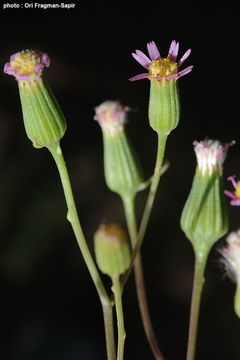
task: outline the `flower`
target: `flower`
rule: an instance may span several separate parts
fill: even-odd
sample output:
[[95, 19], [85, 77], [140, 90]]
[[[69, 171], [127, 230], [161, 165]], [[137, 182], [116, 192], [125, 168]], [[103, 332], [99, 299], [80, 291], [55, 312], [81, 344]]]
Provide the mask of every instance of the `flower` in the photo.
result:
[[10, 56], [10, 61], [4, 65], [4, 72], [7, 74], [15, 77], [17, 81], [21, 103], [25, 129], [28, 137], [32, 142], [34, 147], [38, 148], [45, 147], [49, 147], [58, 143], [63, 136], [66, 130], [66, 121], [61, 109], [55, 97], [46, 81], [41, 76], [44, 68], [50, 66], [50, 60], [49, 55], [38, 50], [23, 50]]
[[104, 132], [110, 135], [114, 135], [116, 133], [123, 131], [125, 123], [126, 123], [126, 113], [131, 110], [130, 109], [129, 107], [121, 105], [120, 102], [109, 100], [107, 100], [100, 105], [96, 107], [95, 108], [95, 114], [94, 118], [99, 124]]
[[24, 50], [13, 54], [10, 58], [10, 62], [6, 63], [4, 67], [4, 73], [15, 76], [17, 80], [21, 81], [22, 80], [29, 80], [33, 76], [41, 76], [42, 70], [43, 72], [44, 67], [48, 67], [50, 64], [50, 60], [48, 54], [42, 52], [38, 50]]
[[140, 74], [130, 78], [129, 81], [134, 81], [146, 78], [159, 81], [177, 79], [185, 75], [191, 71], [193, 67], [192, 65], [180, 71], [179, 69], [183, 63], [189, 56], [191, 52], [191, 49], [188, 49], [180, 59], [179, 61], [176, 61], [178, 53], [179, 47], [179, 43], [174, 40], [171, 43], [168, 54], [167, 58], [162, 58], [158, 49], [154, 41], [148, 42], [147, 46], [149, 57], [145, 55], [142, 51], [136, 50], [132, 55], [136, 61], [140, 63], [140, 64], [149, 71], [146, 73]]
[[231, 278], [236, 279], [240, 284], [240, 230], [239, 228], [236, 232], [232, 232], [228, 235], [226, 239], [228, 246], [220, 250], [220, 252], [222, 255], [224, 259], [224, 263], [227, 270]]
[[202, 141], [199, 141], [201, 142], [195, 141], [193, 142], [194, 148], [194, 150], [196, 154], [198, 166], [203, 176], [208, 171], [209, 175], [211, 175], [212, 171], [217, 168], [221, 168], [226, 156], [229, 146], [233, 145], [234, 141], [230, 143], [222, 144], [219, 141], [215, 140], [206, 140]]
[[240, 206], [240, 181], [236, 181], [235, 179], [235, 175], [233, 176], [229, 176], [227, 179], [229, 182], [230, 180], [235, 190], [233, 191], [235, 192], [231, 192], [227, 190], [224, 191], [225, 195], [232, 199], [230, 202], [231, 205], [236, 206]]
[[232, 232], [228, 235], [226, 239], [228, 246], [220, 250], [220, 254], [221, 253], [223, 257], [223, 261], [222, 261], [225, 266], [225, 267], [230, 278], [236, 282], [236, 288], [234, 298], [234, 309], [237, 316], [240, 317], [240, 230], [239, 228], [236, 232]]

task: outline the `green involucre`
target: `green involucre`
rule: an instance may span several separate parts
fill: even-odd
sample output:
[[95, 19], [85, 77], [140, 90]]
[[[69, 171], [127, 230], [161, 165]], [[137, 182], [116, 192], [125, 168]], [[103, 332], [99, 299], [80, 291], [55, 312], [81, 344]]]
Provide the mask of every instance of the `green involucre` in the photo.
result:
[[211, 248], [214, 243], [228, 231], [228, 216], [226, 208], [222, 183], [222, 178], [220, 169], [218, 169], [211, 174], [202, 175], [201, 171], [197, 167], [193, 182], [192, 187], [181, 216], [181, 227], [192, 244], [197, 256], [203, 256], [210, 251]]
[[22, 110], [25, 128], [27, 135], [32, 142], [34, 147], [39, 148], [50, 145], [59, 141], [63, 136], [66, 130], [66, 122], [64, 116], [56, 99], [49, 87], [48, 87], [40, 77], [39, 79], [26, 84], [19, 84], [19, 90], [22, 108]]
[[176, 79], [171, 80], [165, 80], [159, 81], [155, 80], [151, 80], [150, 92], [149, 105], [149, 116], [150, 126], [156, 131], [168, 135], [171, 131], [177, 127], [179, 121], [180, 115], [180, 106], [178, 86]]

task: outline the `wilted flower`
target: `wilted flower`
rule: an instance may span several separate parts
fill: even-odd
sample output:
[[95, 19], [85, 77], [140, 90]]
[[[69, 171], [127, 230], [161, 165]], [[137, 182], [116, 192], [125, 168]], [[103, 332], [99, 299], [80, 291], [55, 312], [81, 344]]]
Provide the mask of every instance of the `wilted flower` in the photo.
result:
[[223, 144], [216, 140], [208, 140], [208, 139], [203, 141], [197, 142], [199, 141], [194, 141], [193, 146], [194, 144], [194, 150], [196, 154], [198, 167], [204, 176], [207, 172], [210, 176], [214, 169], [221, 169], [223, 163], [226, 157], [227, 151], [229, 147], [230, 146], [234, 144], [234, 142]]
[[160, 81], [165, 80], [177, 79], [187, 74], [192, 70], [193, 66], [190, 66], [180, 71], [179, 69], [183, 63], [189, 56], [191, 52], [191, 49], [188, 49], [180, 59], [181, 60], [177, 61], [177, 57], [179, 49], [179, 43], [174, 40], [171, 43], [168, 54], [167, 58], [161, 58], [160, 53], [154, 41], [148, 43], [147, 46], [149, 57], [145, 55], [142, 51], [136, 50], [132, 55], [135, 59], [138, 62], [145, 68], [149, 71], [146, 73], [140, 74], [128, 79], [132, 81], [139, 80], [145, 78], [152, 80], [156, 80]]
[[100, 105], [96, 107], [95, 108], [95, 114], [94, 119], [98, 122], [101, 127], [103, 131], [109, 135], [113, 135], [118, 132], [123, 131], [125, 123], [126, 123], [126, 114], [130, 109], [129, 107], [120, 105], [120, 102], [116, 101], [109, 100], [104, 102]]

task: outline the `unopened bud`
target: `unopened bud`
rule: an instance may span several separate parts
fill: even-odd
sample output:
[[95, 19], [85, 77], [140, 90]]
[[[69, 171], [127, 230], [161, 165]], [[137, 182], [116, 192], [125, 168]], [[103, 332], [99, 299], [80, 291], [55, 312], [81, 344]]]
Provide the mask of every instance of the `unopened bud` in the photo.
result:
[[226, 209], [222, 181], [222, 165], [226, 156], [227, 150], [231, 144], [222, 145], [218, 141], [208, 140], [200, 142], [194, 142], [195, 149], [197, 160], [197, 166], [191, 190], [183, 210], [181, 218], [181, 227], [192, 244], [197, 255], [202, 256], [206, 255], [217, 240], [227, 232], [228, 226], [228, 215]]
[[111, 101], [107, 101], [95, 108], [95, 115], [94, 119], [97, 120], [102, 129], [104, 150], [104, 170], [106, 183], [109, 189], [117, 193], [122, 197], [134, 196], [143, 183], [141, 170], [135, 154], [128, 140], [125, 132], [126, 114], [130, 109], [127, 107], [123, 107], [119, 102]]
[[118, 276], [125, 272], [128, 268], [130, 263], [130, 252], [125, 232], [122, 229], [119, 225], [115, 224], [102, 224], [94, 234], [94, 245], [96, 260], [99, 268], [103, 273], [108, 275], [112, 277]]

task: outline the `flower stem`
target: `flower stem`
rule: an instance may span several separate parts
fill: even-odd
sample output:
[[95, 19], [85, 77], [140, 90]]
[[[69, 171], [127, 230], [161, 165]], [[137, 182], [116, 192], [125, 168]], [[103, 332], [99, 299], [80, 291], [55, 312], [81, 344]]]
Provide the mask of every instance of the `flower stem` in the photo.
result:
[[67, 214], [67, 218], [71, 224], [84, 260], [89, 271], [99, 296], [102, 305], [104, 320], [107, 352], [107, 356], [108, 360], [115, 360], [115, 353], [114, 334], [113, 327], [112, 308], [112, 304], [106, 291], [89, 249], [84, 235], [81, 226], [78, 216], [73, 195], [70, 181], [68, 173], [62, 152], [59, 143], [54, 144], [48, 147], [56, 163], [59, 173], [61, 180], [66, 201], [68, 210]]
[[[135, 281], [139, 307], [140, 311], [143, 325], [146, 336], [152, 351], [154, 355], [157, 360], [163, 360], [163, 357], [157, 343], [152, 324], [149, 311], [144, 281], [144, 276], [143, 271], [140, 251], [139, 250], [135, 257], [134, 266]], [[130, 236], [131, 243], [133, 248], [137, 245], [138, 239], [136, 219], [134, 205], [134, 199], [130, 198], [123, 199], [126, 219]]]
[[199, 315], [201, 299], [202, 292], [205, 279], [204, 278], [204, 272], [206, 264], [207, 256], [196, 256], [195, 261], [195, 266], [193, 284], [190, 315], [189, 332], [188, 337], [187, 360], [194, 360], [195, 354], [197, 334]]
[[126, 335], [124, 324], [124, 320], [122, 302], [122, 288], [120, 283], [119, 276], [117, 276], [112, 278], [112, 285], [113, 283], [112, 290], [114, 294], [114, 295], [116, 310], [117, 319], [118, 335], [118, 341], [117, 356], [117, 360], [123, 360], [124, 352], [124, 347]]
[[140, 248], [145, 235], [150, 216], [153, 205], [155, 198], [161, 175], [161, 170], [165, 151], [167, 136], [166, 134], [162, 134], [158, 133], [158, 143], [157, 154], [154, 172], [150, 188], [149, 193], [144, 210], [138, 234], [137, 248], [133, 251], [135, 252], [136, 251]]

